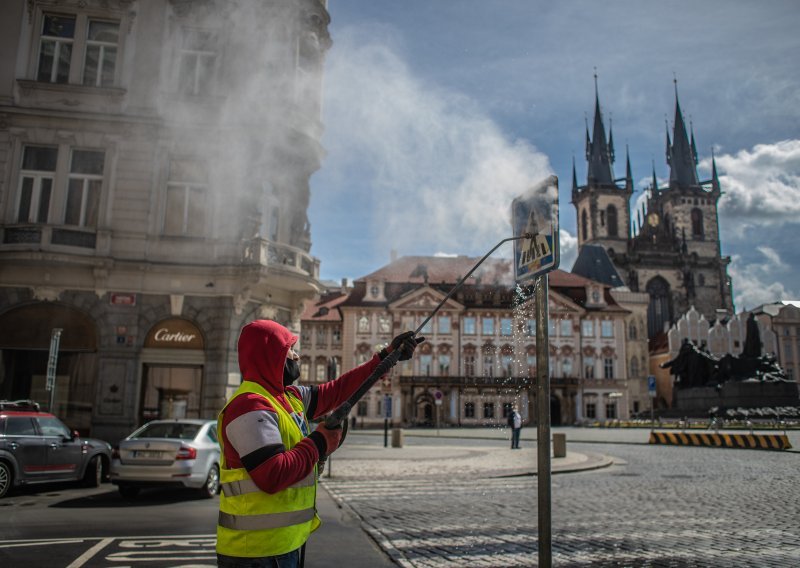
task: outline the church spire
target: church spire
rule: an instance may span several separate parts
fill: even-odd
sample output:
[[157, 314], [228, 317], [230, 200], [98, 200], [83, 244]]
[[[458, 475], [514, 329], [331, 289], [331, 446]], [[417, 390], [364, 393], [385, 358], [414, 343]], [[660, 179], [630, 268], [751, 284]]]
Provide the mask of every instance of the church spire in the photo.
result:
[[677, 80], [675, 80], [675, 114], [672, 144], [668, 146], [668, 163], [671, 167], [670, 176], [670, 185], [674, 184], [685, 187], [699, 185], [696, 170], [696, 160], [693, 152], [694, 142], [690, 142], [686, 129], [679, 102], [677, 87]]
[[712, 190], [716, 192], [720, 192], [720, 186], [718, 174], [716, 164], [713, 147], [712, 148]]
[[632, 171], [630, 162], [629, 149], [627, 143], [626, 146], [626, 189], [633, 191]]
[[608, 144], [607, 140], [600, 107], [598, 90], [597, 85], [597, 76], [595, 73], [595, 112], [592, 137], [589, 141], [587, 123], [587, 151], [588, 171], [587, 180], [589, 185], [613, 185], [614, 179], [611, 166], [613, 162], [613, 151]]
[[578, 188], [575, 158], [573, 154], [572, 165], [572, 191], [574, 195], [577, 192]]

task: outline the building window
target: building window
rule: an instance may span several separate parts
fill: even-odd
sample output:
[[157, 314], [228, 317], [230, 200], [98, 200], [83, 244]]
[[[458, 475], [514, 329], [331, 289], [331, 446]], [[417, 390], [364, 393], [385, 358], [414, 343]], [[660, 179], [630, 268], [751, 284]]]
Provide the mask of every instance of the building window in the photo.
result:
[[508, 418], [512, 411], [512, 403], [508, 402], [506, 402], [502, 404], [502, 418], [506, 419], [507, 418]]
[[194, 95], [203, 95], [210, 94], [212, 81], [217, 58], [216, 47], [216, 35], [208, 30], [186, 29], [183, 36], [180, 53], [178, 84], [178, 91], [183, 94]]
[[74, 16], [65, 16], [49, 14], [44, 14], [40, 43], [40, 48], [37, 77], [38, 81], [54, 83], [68, 83], [73, 48], [76, 19]]
[[50, 201], [53, 189], [58, 150], [50, 147], [26, 146], [23, 153], [22, 169], [20, 173], [20, 185], [17, 222], [22, 223], [47, 223], [49, 218]]
[[635, 322], [631, 322], [628, 327], [629, 331], [629, 339], [634, 340], [638, 339], [637, 338], [637, 330]]
[[555, 337], [557, 333], [557, 325], [555, 320], [551, 318], [548, 318], [548, 331], [549, 337]]
[[317, 382], [325, 382], [327, 379], [327, 365], [323, 362], [317, 362], [316, 367], [316, 374], [315, 378]]
[[493, 377], [494, 375], [494, 355], [488, 354], [483, 356], [484, 370], [484, 376]]
[[582, 320], [582, 335], [585, 337], [594, 337], [593, 324], [593, 320]]
[[335, 346], [341, 345], [341, 329], [337, 327], [332, 330], [332, 344]]
[[527, 357], [527, 364], [529, 376], [536, 376], [536, 355], [529, 354]]
[[605, 405], [606, 411], [606, 418], [610, 419], [614, 419], [617, 418], [617, 407], [616, 403], [608, 403]]
[[327, 347], [327, 328], [323, 327], [318, 327], [316, 330], [316, 338], [315, 336], [316, 346], [323, 348]]
[[383, 334], [387, 334], [391, 333], [392, 328], [392, 324], [390, 316], [381, 315], [378, 319], [379, 323], [379, 331]]
[[501, 355], [501, 362], [503, 369], [503, 371], [506, 377], [513, 377], [513, 355], [507, 354], [503, 354], [505, 355]]
[[692, 234], [693, 238], [698, 239], [704, 239], [703, 215], [702, 211], [698, 208], [693, 208], [691, 212], [691, 216]]
[[512, 318], [501, 318], [500, 323], [500, 331], [501, 335], [506, 336], [512, 336]]
[[572, 321], [568, 319], [564, 320], [561, 320], [560, 325], [560, 333], [562, 337], [568, 337], [572, 335]]
[[567, 357], [562, 360], [562, 371], [564, 377], [568, 377], [572, 375], [573, 369], [573, 361], [571, 357]]
[[438, 330], [440, 334], [447, 334], [451, 333], [451, 320], [449, 316], [440, 316], [438, 320]]
[[464, 372], [466, 376], [475, 376], [475, 356], [470, 354], [464, 356]]
[[475, 416], [475, 406], [473, 402], [466, 402], [464, 406], [464, 414], [465, 418], [474, 418]]
[[112, 86], [114, 82], [119, 38], [119, 24], [112, 22], [89, 20], [85, 61], [83, 72], [83, 84], [90, 86]]
[[431, 373], [433, 365], [433, 359], [431, 354], [423, 354], [419, 356], [419, 363], [420, 375], [429, 376], [433, 373]]
[[206, 219], [208, 187], [205, 169], [199, 161], [175, 159], [171, 161], [167, 189], [164, 225], [164, 235], [198, 237], [203, 235], [206, 229]]
[[492, 402], [485, 402], [483, 405], [483, 418], [488, 419], [494, 418], [495, 412], [495, 404]]
[[636, 356], [631, 357], [630, 366], [630, 372], [631, 378], [637, 378], [639, 375], [639, 367], [638, 360]]
[[593, 402], [589, 402], [587, 403], [586, 404], [586, 409], [585, 413], [587, 418], [593, 419], [596, 418], [596, 404]]
[[526, 322], [526, 333], [528, 337], [534, 337], [536, 334], [536, 323], [534, 319], [528, 319]]
[[300, 363], [300, 380], [304, 382], [310, 381], [309, 380], [310, 366], [310, 362], [306, 359], [302, 359]]
[[67, 198], [64, 224], [86, 227], [95, 227], [97, 222], [99, 199], [103, 180], [104, 158], [104, 151], [73, 150], [68, 185]]
[[450, 359], [450, 355], [446, 354], [441, 354], [438, 356], [439, 368], [439, 372], [440, 376], [449, 376]]
[[581, 216], [581, 225], [583, 237], [584, 242], [589, 240], [588, 227], [588, 216], [586, 210], [584, 209]]
[[584, 378], [589, 379], [594, 379], [594, 357], [584, 357]]
[[420, 332], [426, 334], [432, 334], [433, 330], [433, 325], [432, 320], [428, 319], [428, 320], [425, 324], [421, 329]]
[[617, 210], [615, 206], [610, 204], [607, 208], [607, 233], [609, 237], [618, 237], [618, 221]]
[[358, 333], [365, 333], [369, 332], [369, 318], [365, 315], [358, 318]]
[[464, 334], [469, 335], [474, 335], [476, 332], [476, 321], [474, 317], [464, 317], [463, 322]]
[[366, 417], [368, 412], [368, 402], [363, 400], [358, 402], [357, 409], [357, 416], [360, 417]]
[[604, 379], [610, 379], [614, 378], [614, 362], [612, 358], [604, 358]]
[[482, 320], [482, 333], [485, 335], [494, 335], [494, 319], [485, 317]]
[[613, 324], [614, 322], [610, 320], [603, 320], [601, 323], [601, 337], [606, 338], [613, 338], [614, 336]]

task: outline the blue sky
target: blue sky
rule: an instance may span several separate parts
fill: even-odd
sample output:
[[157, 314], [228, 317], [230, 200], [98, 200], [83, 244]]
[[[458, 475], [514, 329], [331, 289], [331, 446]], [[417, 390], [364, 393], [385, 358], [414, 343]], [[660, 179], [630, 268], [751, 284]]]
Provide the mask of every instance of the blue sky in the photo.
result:
[[615, 175], [623, 176], [628, 145], [638, 200], [654, 169], [662, 182], [670, 173], [665, 161], [665, 119], [672, 130], [675, 76], [684, 117], [693, 124], [700, 159], [699, 178], [710, 178], [710, 155], [714, 148], [724, 193], [719, 208], [723, 254], [730, 256], [737, 311], [776, 299], [800, 299], [800, 177], [800, 33], [800, 4], [795, 1], [746, 2], [735, 0], [569, 2], [449, 0], [364, 1], [330, 0], [332, 46], [326, 61], [323, 109], [325, 160], [311, 182], [312, 253], [320, 259], [322, 279], [359, 278], [388, 263], [392, 248], [400, 255], [462, 254], [480, 256], [509, 234], [510, 199], [553, 172], [561, 184], [562, 269], [571, 269], [575, 250], [575, 213], [570, 201], [572, 161], [575, 157], [580, 184], [587, 176], [584, 155], [585, 118], [593, 119], [595, 67], [606, 126], [612, 123], [617, 157]]

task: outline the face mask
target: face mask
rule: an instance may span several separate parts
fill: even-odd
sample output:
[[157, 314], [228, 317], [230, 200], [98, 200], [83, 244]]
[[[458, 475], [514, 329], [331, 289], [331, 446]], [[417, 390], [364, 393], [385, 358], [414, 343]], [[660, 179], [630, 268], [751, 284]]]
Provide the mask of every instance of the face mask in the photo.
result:
[[295, 382], [300, 376], [300, 370], [299, 363], [295, 360], [287, 358], [285, 364], [283, 374], [283, 383], [285, 387]]

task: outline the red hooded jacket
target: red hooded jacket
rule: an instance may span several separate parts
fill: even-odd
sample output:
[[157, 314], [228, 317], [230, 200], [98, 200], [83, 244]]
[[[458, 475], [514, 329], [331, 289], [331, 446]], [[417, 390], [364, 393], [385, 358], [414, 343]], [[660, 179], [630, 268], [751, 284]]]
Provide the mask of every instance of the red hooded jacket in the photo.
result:
[[[248, 393], [235, 397], [226, 408], [222, 417], [223, 450], [228, 468], [245, 468], [258, 487], [267, 493], [276, 493], [305, 478], [327, 449], [324, 437], [316, 432], [303, 432], [308, 436], [288, 451], [282, 444], [275, 411], [269, 401], [259, 395]], [[298, 338], [282, 325], [270, 320], [258, 320], [248, 324], [242, 329], [238, 343], [239, 365], [243, 380], [255, 382], [267, 390], [291, 415], [294, 411], [283, 393], [289, 388], [304, 403], [306, 418], [312, 420], [329, 413], [349, 398], [372, 372], [381, 360], [377, 355], [367, 362], [343, 375], [334, 381], [314, 386], [283, 386], [283, 372], [287, 354]], [[306, 428], [300, 419], [301, 430]]]

